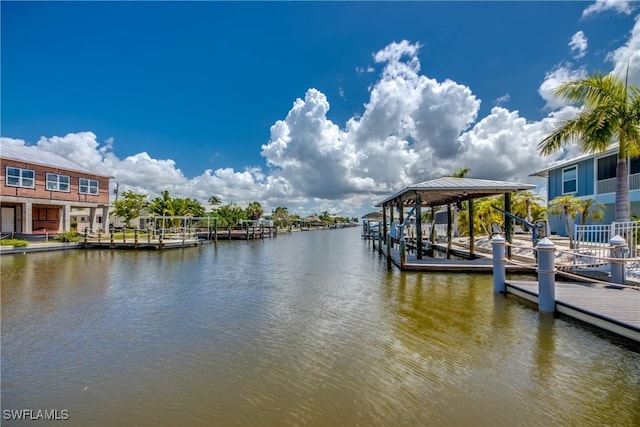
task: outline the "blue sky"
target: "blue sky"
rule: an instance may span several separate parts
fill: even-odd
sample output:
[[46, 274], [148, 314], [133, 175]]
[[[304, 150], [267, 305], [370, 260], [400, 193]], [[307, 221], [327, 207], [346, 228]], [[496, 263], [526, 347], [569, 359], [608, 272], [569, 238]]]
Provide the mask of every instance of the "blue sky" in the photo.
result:
[[614, 72], [629, 61], [635, 83], [640, 79], [638, 4], [624, 1], [573, 2], [5, 2], [1, 2], [1, 142], [34, 144], [92, 168], [110, 173], [121, 186], [154, 195], [167, 188], [172, 194], [205, 199], [215, 193], [225, 202], [244, 204], [256, 199], [268, 209], [283, 206], [302, 214], [326, 210], [353, 215], [370, 211], [373, 204], [403, 186], [468, 167], [474, 177], [532, 182], [528, 174], [558, 158], [536, 156], [535, 145], [557, 120], [575, 113], [575, 108], [561, 104], [550, 95], [557, 83], [595, 71]]

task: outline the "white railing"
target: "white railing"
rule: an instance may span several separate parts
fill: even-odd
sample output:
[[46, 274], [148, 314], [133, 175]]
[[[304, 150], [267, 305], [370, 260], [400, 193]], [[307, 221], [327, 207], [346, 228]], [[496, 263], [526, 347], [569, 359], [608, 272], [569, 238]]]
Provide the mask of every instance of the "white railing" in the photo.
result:
[[[610, 179], [598, 180], [596, 183], [596, 194], [616, 193], [616, 178], [608, 178]], [[640, 173], [638, 174], [632, 174], [628, 176], [629, 190], [636, 190], [640, 189]]]
[[640, 235], [640, 223], [636, 222], [614, 222], [608, 225], [575, 225], [574, 234], [574, 249], [577, 253], [587, 255], [592, 255], [596, 258], [606, 258], [610, 256], [610, 246], [609, 242], [614, 236], [618, 235], [625, 239], [629, 248], [628, 257], [636, 257], [638, 252], [637, 248]]
[[616, 177], [608, 179], [600, 180], [599, 179], [596, 183], [596, 193], [599, 194], [612, 193], [616, 191]]

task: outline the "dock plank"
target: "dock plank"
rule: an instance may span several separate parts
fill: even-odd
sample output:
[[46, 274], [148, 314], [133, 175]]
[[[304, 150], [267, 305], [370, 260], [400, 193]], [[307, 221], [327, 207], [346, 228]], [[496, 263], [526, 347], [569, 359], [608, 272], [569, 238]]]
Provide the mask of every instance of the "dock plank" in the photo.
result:
[[[631, 288], [588, 283], [562, 282], [556, 281], [555, 288], [556, 310], [591, 324], [625, 336], [636, 341], [640, 341], [640, 291]], [[507, 280], [507, 291], [537, 303], [538, 289], [538, 281]]]

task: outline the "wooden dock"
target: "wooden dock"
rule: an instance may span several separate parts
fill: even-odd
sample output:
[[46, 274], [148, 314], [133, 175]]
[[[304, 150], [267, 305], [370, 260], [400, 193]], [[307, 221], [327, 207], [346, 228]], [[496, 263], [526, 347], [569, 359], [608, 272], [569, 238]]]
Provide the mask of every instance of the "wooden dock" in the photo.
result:
[[[626, 287], [588, 283], [568, 282], [561, 282], [555, 281], [556, 311], [568, 316], [640, 343], [640, 291]], [[538, 281], [528, 281], [506, 280], [506, 286], [507, 292], [534, 303], [538, 304]]]
[[85, 248], [112, 249], [148, 249], [157, 250], [190, 247], [196, 246], [201, 243], [201, 240], [194, 238], [171, 238], [169, 239], [134, 239], [118, 240], [102, 239], [98, 240], [88, 239], [80, 245]]
[[249, 240], [269, 238], [277, 237], [277, 228], [275, 227], [258, 226], [258, 227], [251, 226], [249, 227], [220, 229], [207, 232], [198, 232], [198, 237], [208, 240]]
[[[407, 253], [406, 260], [402, 265], [399, 249], [391, 248], [391, 253], [390, 260], [402, 270], [413, 271], [469, 273], [493, 273], [493, 262], [491, 258], [483, 254], [476, 254], [476, 258], [472, 259], [460, 259], [456, 257], [454, 252], [452, 258], [434, 258], [425, 255], [422, 259], [418, 259], [415, 254]], [[516, 264], [507, 261], [505, 265], [506, 272], [533, 272], [531, 267], [524, 266], [520, 263]], [[386, 248], [382, 247], [381, 253], [386, 256]]]

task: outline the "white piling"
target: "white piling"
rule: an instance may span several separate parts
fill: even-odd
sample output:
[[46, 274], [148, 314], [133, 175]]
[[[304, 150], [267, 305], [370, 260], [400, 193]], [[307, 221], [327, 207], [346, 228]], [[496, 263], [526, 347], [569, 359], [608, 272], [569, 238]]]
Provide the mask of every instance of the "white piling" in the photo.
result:
[[[621, 259], [625, 257], [628, 251], [627, 243], [625, 239], [619, 235], [615, 235], [608, 243], [612, 246], [611, 253], [611, 258], [619, 258]], [[624, 284], [626, 279], [625, 274], [625, 266], [624, 261], [612, 261], [611, 266], [611, 282], [618, 284]]]
[[538, 254], [538, 299], [539, 311], [548, 312], [555, 312], [555, 244], [546, 237], [540, 241], [536, 247]]
[[500, 235], [496, 235], [492, 240], [493, 268], [493, 276], [494, 292], [499, 292], [503, 293], [506, 292], [506, 283], [505, 260], [505, 239]]

